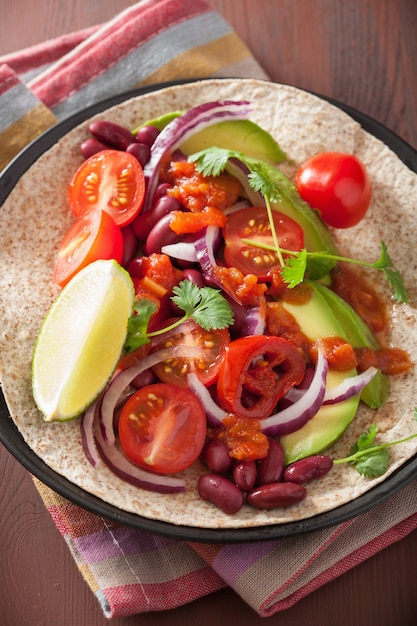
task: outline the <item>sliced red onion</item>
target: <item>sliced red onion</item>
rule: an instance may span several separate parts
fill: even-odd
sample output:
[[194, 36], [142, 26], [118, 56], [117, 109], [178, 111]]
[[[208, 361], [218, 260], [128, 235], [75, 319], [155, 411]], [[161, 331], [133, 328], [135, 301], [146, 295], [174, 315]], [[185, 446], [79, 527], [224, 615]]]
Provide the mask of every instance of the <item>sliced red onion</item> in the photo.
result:
[[228, 216], [244, 208], [248, 208], [253, 205], [247, 200], [245, 199], [237, 201], [235, 204], [222, 210], [223, 213], [227, 216]]
[[314, 417], [322, 405], [326, 389], [326, 380], [328, 369], [328, 363], [323, 351], [319, 349], [315, 373], [309, 388], [296, 402], [286, 408], [267, 418], [262, 421], [262, 432], [270, 437], [276, 437], [291, 433], [297, 430]]
[[240, 182], [244, 190], [244, 195], [249, 201], [252, 206], [265, 206], [265, 201], [262, 195], [251, 187], [248, 177], [249, 173], [249, 169], [239, 160], [234, 158], [228, 161], [226, 167], [226, 171]]
[[90, 464], [94, 467], [100, 466], [101, 458], [97, 449], [94, 433], [93, 425], [98, 402], [94, 402], [83, 415], [81, 419], [81, 431], [83, 451]]
[[95, 440], [100, 454], [105, 463], [113, 473], [130, 484], [146, 490], [161, 493], [176, 493], [185, 491], [185, 481], [171, 476], [154, 474], [146, 471], [136, 466], [129, 461], [115, 445], [106, 443], [102, 431], [99, 417], [99, 413], [97, 410], [93, 425]]
[[160, 161], [167, 151], [172, 151], [193, 134], [217, 122], [238, 119], [247, 119], [251, 111], [250, 103], [245, 101], [214, 101], [216, 102], [205, 103], [192, 108], [170, 122], [157, 137], [152, 146], [150, 159], [143, 170], [148, 180], [147, 191], [142, 211], [148, 211], [151, 207], [154, 193], [158, 183]]
[[206, 415], [208, 425], [213, 427], [220, 426], [227, 413], [220, 407], [216, 403], [213, 399], [209, 391], [194, 373], [189, 373], [187, 376], [187, 381], [189, 389], [198, 397], [204, 408]]
[[180, 242], [165, 245], [161, 247], [161, 252], [173, 258], [184, 261], [193, 262], [197, 262], [197, 255], [195, 247], [194, 242], [190, 242], [178, 241]]
[[135, 365], [122, 371], [115, 376], [102, 396], [99, 420], [104, 441], [109, 445], [115, 444], [115, 436], [113, 424], [114, 412], [120, 397], [135, 378], [140, 374], [153, 367], [160, 362], [172, 358], [201, 358], [202, 348], [192, 346], [181, 345], [164, 348], [154, 353], [149, 354], [141, 361]]
[[322, 404], [328, 405], [338, 403], [348, 399], [360, 393], [364, 388], [375, 376], [378, 370], [374, 367], [370, 367], [358, 375], [345, 378], [342, 383], [331, 389], [327, 390]]
[[256, 335], [260, 335], [264, 334], [266, 323], [266, 307], [261, 305], [247, 308], [245, 317], [243, 321], [241, 332], [242, 336]]

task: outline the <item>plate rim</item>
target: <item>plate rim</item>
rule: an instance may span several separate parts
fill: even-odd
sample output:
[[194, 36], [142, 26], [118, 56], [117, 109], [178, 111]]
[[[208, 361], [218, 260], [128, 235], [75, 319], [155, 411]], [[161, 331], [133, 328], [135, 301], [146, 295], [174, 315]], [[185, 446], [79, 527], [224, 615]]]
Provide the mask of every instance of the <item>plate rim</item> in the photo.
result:
[[[92, 513], [103, 517], [113, 522], [154, 534], [181, 540], [216, 543], [242, 543], [292, 537], [337, 525], [361, 515], [407, 486], [417, 475], [417, 454], [407, 461], [384, 480], [357, 498], [334, 509], [301, 520], [263, 526], [236, 528], [205, 528], [181, 525], [145, 517], [126, 511], [108, 503], [75, 484], [48, 466], [27, 444], [12, 420], [0, 384], [0, 441], [18, 462], [43, 483], [71, 502]], [[25, 147], [0, 173], [0, 209], [8, 195], [28, 168], [59, 139], [75, 127], [89, 118], [129, 99], [168, 87], [213, 79], [207, 78], [199, 78], [164, 82], [140, 87], [106, 98], [79, 111], [45, 131]], [[296, 87], [326, 101], [342, 110], [355, 120], [368, 132], [387, 145], [408, 168], [417, 174], [417, 151], [397, 134], [376, 120], [356, 109], [335, 99]], [[224, 80], [238, 80], [231, 77]]]

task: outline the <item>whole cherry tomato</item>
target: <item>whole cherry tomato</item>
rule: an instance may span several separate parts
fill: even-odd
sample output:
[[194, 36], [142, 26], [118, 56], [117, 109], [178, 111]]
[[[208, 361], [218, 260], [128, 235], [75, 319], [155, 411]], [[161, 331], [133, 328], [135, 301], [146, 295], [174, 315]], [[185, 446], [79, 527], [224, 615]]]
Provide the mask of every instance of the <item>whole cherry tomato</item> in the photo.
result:
[[299, 168], [296, 178], [296, 187], [301, 197], [313, 208], [318, 210], [324, 222], [330, 226], [337, 228], [349, 228], [354, 226], [362, 220], [369, 207], [372, 194], [372, 188], [369, 176], [362, 162], [355, 155], [336, 152], [324, 152], [314, 156], [308, 160]]

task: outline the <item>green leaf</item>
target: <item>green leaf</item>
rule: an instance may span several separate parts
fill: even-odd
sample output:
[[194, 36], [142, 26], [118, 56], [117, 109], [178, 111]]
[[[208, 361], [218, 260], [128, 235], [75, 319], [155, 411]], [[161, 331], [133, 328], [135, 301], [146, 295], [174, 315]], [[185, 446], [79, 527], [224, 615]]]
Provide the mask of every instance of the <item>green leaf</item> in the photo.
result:
[[128, 320], [127, 335], [124, 346], [124, 352], [127, 353], [131, 352], [136, 349], [149, 342], [149, 339], [146, 333], [152, 314], [156, 312], [157, 308], [156, 303], [143, 297], [135, 302], [133, 314]]
[[281, 275], [284, 281], [288, 284], [289, 288], [292, 288], [299, 284], [303, 281], [305, 274], [307, 266], [307, 252], [304, 248], [300, 253], [295, 256], [291, 257], [286, 260], [286, 265], [282, 268]]
[[174, 288], [173, 302], [184, 311], [187, 318], [191, 317], [197, 323], [205, 330], [218, 329], [222, 329], [227, 327], [233, 323], [233, 313], [231, 307], [222, 295], [220, 291], [209, 287], [200, 288], [190, 281], [185, 280]]

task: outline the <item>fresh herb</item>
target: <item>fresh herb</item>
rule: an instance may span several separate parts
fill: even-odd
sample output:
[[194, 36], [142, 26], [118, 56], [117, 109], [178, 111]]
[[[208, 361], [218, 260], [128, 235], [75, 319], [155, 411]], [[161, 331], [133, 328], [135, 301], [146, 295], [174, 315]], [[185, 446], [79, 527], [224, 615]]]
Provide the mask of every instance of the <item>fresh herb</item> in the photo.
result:
[[145, 298], [139, 299], [135, 304], [133, 314], [128, 321], [127, 336], [124, 347], [124, 352], [128, 353], [148, 343], [151, 337], [160, 335], [177, 327], [187, 320], [191, 318], [205, 330], [224, 329], [233, 323], [233, 313], [230, 305], [218, 290], [208, 287], [199, 287], [190, 281], [184, 280], [178, 285], [173, 288], [172, 300], [178, 307], [184, 311], [184, 315], [168, 326], [152, 332], [147, 332], [150, 319], [157, 307], [155, 303]]
[[[243, 243], [276, 252], [282, 270], [281, 275], [291, 289], [302, 282], [307, 271], [312, 276], [320, 265], [331, 260], [348, 262], [382, 271], [386, 278], [393, 292], [392, 299], [400, 303], [408, 303], [408, 295], [399, 272], [395, 267], [388, 253], [386, 244], [381, 240], [381, 256], [377, 262], [371, 263], [335, 255], [324, 251], [311, 252], [304, 249], [298, 252], [282, 249], [279, 245], [272, 213], [271, 203], [278, 202], [292, 202], [295, 191], [294, 185], [289, 180], [279, 169], [265, 162], [246, 156], [242, 152], [215, 147], [211, 147], [191, 155], [189, 159], [196, 163], [197, 170], [205, 176], [216, 176], [224, 171], [230, 159], [239, 159], [249, 171], [248, 178], [250, 186], [264, 198], [269, 220], [274, 245], [270, 246], [256, 241], [243, 239]], [[283, 255], [291, 255], [284, 262]]]
[[[304, 249], [299, 252], [295, 252], [287, 249], [281, 249], [281, 252], [290, 256], [282, 270], [281, 275], [289, 287], [293, 287], [302, 282], [309, 267], [310, 262], [320, 261], [322, 259], [330, 259], [341, 262], [345, 262], [383, 271], [392, 290], [392, 299], [400, 303], [408, 303], [408, 295], [401, 276], [399, 272], [395, 267], [388, 253], [386, 243], [381, 240], [381, 254], [378, 260], [373, 263], [341, 256], [321, 251], [315, 252], [308, 251]], [[270, 250], [275, 250], [274, 246], [252, 240], [242, 239], [243, 243]]]
[[[389, 462], [389, 447], [403, 443], [417, 437], [417, 432], [397, 441], [379, 444], [374, 443], [375, 438], [379, 427], [375, 424], [371, 424], [366, 432], [359, 436], [358, 440], [351, 449], [351, 454], [347, 457], [340, 459], [334, 460], [334, 464], [350, 463], [359, 473], [367, 478], [375, 478], [381, 476], [387, 471]], [[417, 419], [417, 407], [414, 410], [414, 418]]]

